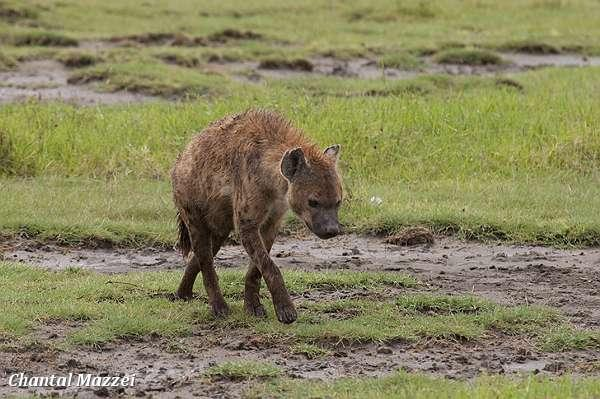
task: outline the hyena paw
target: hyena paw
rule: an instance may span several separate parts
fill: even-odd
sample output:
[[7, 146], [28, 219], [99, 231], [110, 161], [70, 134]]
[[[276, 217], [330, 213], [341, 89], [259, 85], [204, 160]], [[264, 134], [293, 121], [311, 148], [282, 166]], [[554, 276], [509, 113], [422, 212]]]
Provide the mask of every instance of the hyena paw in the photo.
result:
[[217, 318], [222, 318], [227, 316], [230, 312], [229, 308], [226, 302], [222, 301], [215, 301], [215, 302], [211, 304], [213, 316]]
[[290, 303], [280, 303], [275, 305], [275, 309], [277, 316], [278, 320], [283, 323], [288, 324], [293, 323], [297, 318], [297, 313], [293, 303], [289, 302]]
[[262, 317], [266, 316], [266, 311], [263, 305], [259, 303], [251, 304], [253, 303], [246, 303], [245, 305], [245, 309], [248, 314], [254, 316], [258, 317]]

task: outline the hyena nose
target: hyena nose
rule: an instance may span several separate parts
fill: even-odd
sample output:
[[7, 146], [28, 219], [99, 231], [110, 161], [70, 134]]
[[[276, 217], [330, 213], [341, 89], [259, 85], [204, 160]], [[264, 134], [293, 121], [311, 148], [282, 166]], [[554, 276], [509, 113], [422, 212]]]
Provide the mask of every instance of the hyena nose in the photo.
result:
[[341, 234], [341, 227], [338, 225], [331, 225], [325, 227], [322, 232], [321, 237], [322, 238], [326, 239], [334, 237]]

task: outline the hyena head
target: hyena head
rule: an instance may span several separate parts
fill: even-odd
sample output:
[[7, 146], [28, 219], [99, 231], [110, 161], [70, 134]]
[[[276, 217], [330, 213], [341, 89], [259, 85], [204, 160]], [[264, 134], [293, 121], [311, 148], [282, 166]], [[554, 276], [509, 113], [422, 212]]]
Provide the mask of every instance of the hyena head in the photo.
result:
[[292, 210], [304, 221], [308, 228], [320, 238], [327, 239], [340, 234], [342, 230], [338, 218], [338, 211], [342, 201], [342, 186], [336, 167], [340, 149], [340, 145], [334, 145], [329, 147], [321, 154], [307, 158], [300, 147], [286, 151], [282, 158], [280, 166], [282, 175], [286, 178], [289, 184], [288, 191], [288, 201]]

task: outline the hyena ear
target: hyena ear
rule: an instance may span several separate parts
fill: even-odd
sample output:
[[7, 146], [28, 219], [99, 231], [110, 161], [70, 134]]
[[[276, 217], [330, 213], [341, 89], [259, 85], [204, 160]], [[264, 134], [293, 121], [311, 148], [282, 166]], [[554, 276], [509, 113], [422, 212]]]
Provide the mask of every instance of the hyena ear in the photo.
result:
[[334, 144], [324, 150], [324, 154], [332, 159], [337, 162], [338, 158], [339, 160], [339, 155], [341, 146], [338, 144]]
[[282, 175], [289, 181], [291, 182], [306, 165], [306, 161], [302, 149], [299, 147], [289, 150], [287, 150], [284, 154], [281, 161], [280, 167]]

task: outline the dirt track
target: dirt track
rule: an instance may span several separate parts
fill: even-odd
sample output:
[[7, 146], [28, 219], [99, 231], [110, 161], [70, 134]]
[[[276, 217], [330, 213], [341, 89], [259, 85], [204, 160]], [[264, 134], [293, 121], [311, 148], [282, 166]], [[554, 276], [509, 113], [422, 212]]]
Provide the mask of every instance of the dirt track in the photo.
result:
[[[144, 342], [120, 342], [112, 344], [100, 351], [85, 349], [63, 352], [38, 348], [3, 354], [0, 364], [0, 377], [5, 377], [17, 369], [33, 374], [80, 372], [137, 373], [140, 381], [136, 389], [124, 393], [143, 395], [159, 393], [167, 397], [196, 395], [210, 397], [228, 397], [240, 395], [246, 383], [210, 381], [202, 377], [203, 369], [222, 360], [259, 359], [279, 365], [288, 376], [303, 378], [334, 378], [342, 376], [381, 375], [399, 368], [423, 371], [455, 378], [470, 378], [484, 371], [491, 373], [509, 373], [525, 371], [559, 374], [566, 371], [589, 373], [590, 364], [600, 358], [600, 351], [574, 351], [563, 353], [544, 353], [522, 338], [492, 333], [484, 339], [473, 343], [455, 342], [395, 343], [382, 350], [377, 344], [332, 345], [332, 355], [309, 361], [302, 355], [291, 354], [286, 343], [269, 341], [246, 330], [227, 331], [218, 330], [198, 330], [190, 337], [182, 338], [174, 351], [171, 342], [150, 336]], [[401, 247], [385, 244], [378, 238], [346, 236], [326, 241], [309, 238], [281, 238], [271, 252], [282, 269], [326, 270], [331, 269], [399, 271], [413, 275], [425, 283], [427, 290], [444, 293], [471, 293], [505, 304], [538, 304], [557, 307], [577, 326], [597, 329], [600, 324], [600, 273], [600, 249], [566, 250], [529, 246], [485, 245], [441, 238], [432, 246]], [[77, 265], [106, 273], [116, 273], [182, 268], [182, 262], [178, 254], [172, 251], [150, 249], [74, 249], [23, 241], [6, 242], [5, 259], [37, 264], [51, 269]], [[245, 267], [247, 259], [239, 246], [226, 246], [216, 260], [218, 268]], [[78, 325], [59, 324], [46, 326], [38, 334], [42, 343], [62, 339], [68, 331]], [[334, 293], [338, 298], [353, 297], [361, 293], [349, 290]], [[18, 392], [0, 384], [0, 393]], [[301, 312], [303, 298], [295, 298]]]

